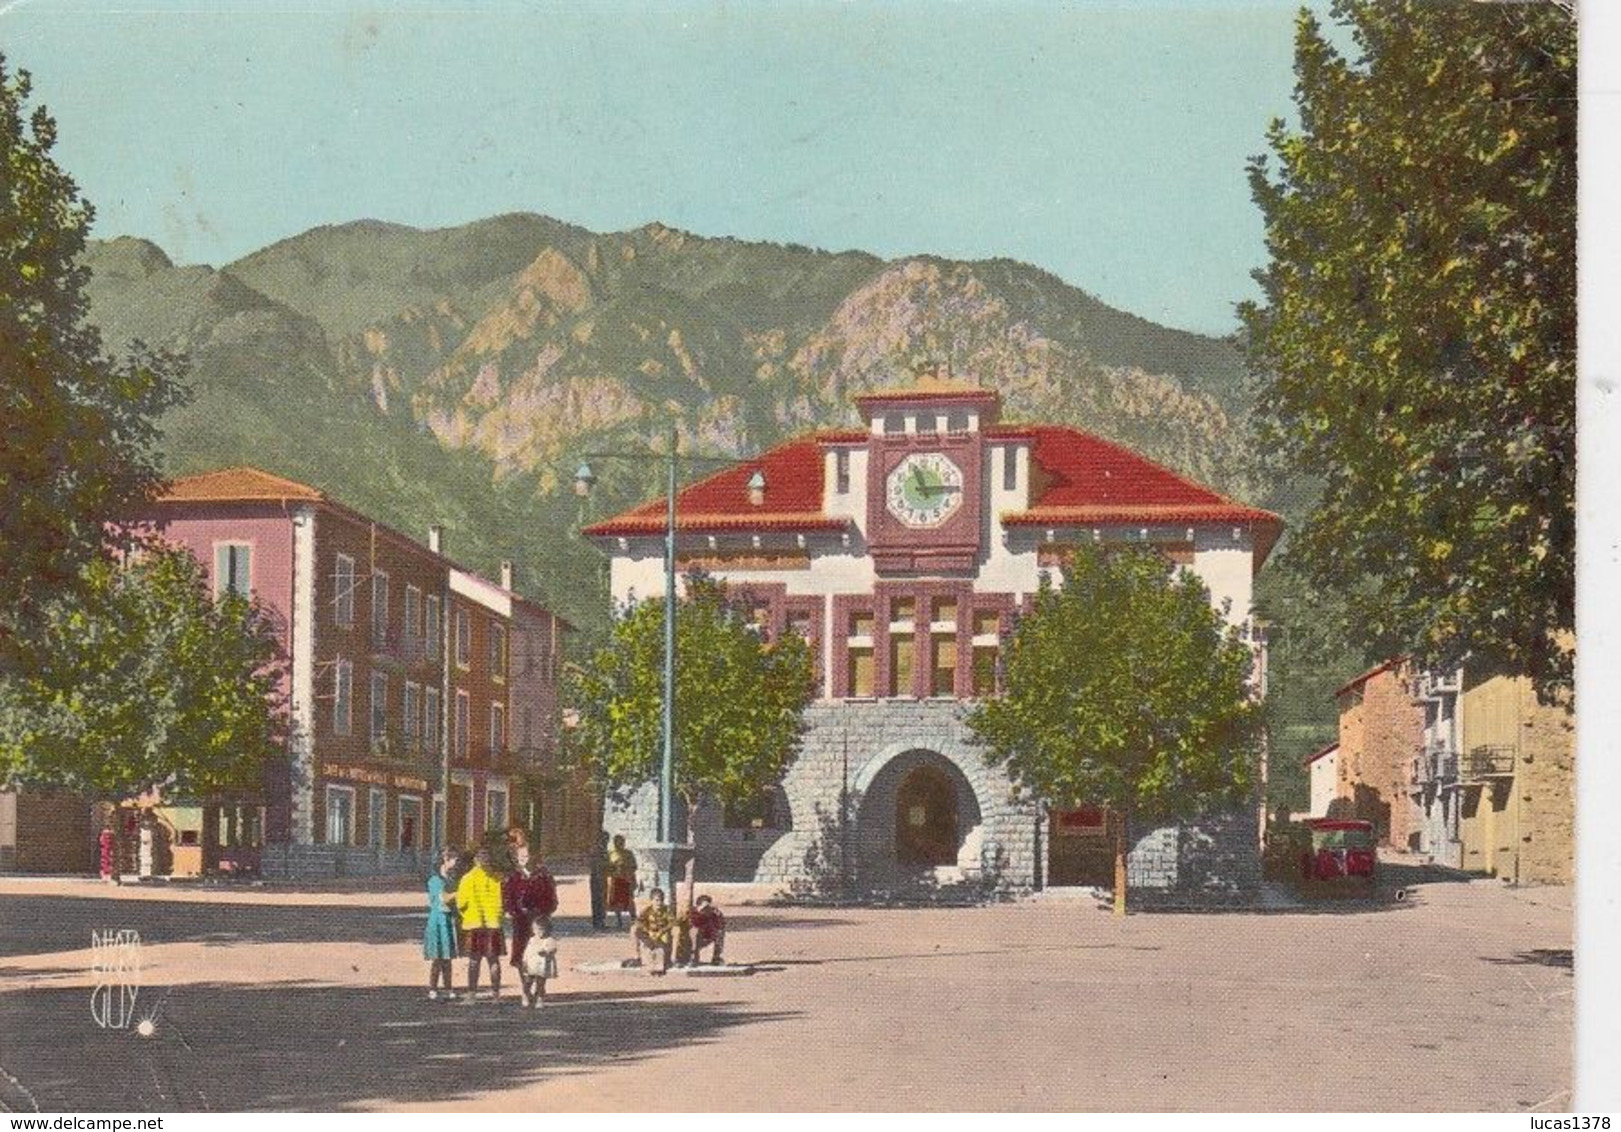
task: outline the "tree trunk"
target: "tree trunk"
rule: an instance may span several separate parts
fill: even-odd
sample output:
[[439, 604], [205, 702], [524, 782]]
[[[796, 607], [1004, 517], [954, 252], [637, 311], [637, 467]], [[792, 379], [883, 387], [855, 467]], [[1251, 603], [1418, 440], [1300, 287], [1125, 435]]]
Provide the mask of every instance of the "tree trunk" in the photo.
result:
[[1126, 817], [1124, 812], [1115, 814], [1115, 847], [1113, 915], [1123, 917], [1127, 912], [1127, 862]]

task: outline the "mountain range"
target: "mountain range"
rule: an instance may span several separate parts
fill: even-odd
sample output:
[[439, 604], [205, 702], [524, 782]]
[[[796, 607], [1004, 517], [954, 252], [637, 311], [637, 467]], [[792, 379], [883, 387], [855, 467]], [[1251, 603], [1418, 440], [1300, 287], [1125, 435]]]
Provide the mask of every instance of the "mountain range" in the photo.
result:
[[577, 537], [578, 525], [657, 493], [655, 466], [599, 463], [600, 496], [582, 505], [566, 486], [581, 452], [656, 447], [674, 412], [687, 450], [715, 455], [747, 455], [809, 428], [854, 423], [853, 393], [911, 382], [916, 366], [932, 360], [1003, 394], [1005, 418], [1067, 422], [1124, 443], [1181, 472], [1257, 503], [1244, 434], [1250, 396], [1235, 343], [1169, 328], [1115, 309], [1047, 272], [1009, 259], [967, 262], [922, 255], [886, 261], [868, 254], [698, 236], [656, 224], [626, 232], [596, 233], [535, 214], [512, 214], [436, 231], [369, 221], [312, 229], [221, 267], [176, 264], [154, 243], [123, 236], [88, 247], [90, 314], [111, 350], [137, 339], [187, 356], [192, 398], [164, 419], [164, 465], [173, 475], [242, 462], [302, 480], [411, 533], [446, 524], [453, 556], [482, 571], [504, 557], [518, 561], [520, 584], [586, 628], [605, 619], [600, 557]]

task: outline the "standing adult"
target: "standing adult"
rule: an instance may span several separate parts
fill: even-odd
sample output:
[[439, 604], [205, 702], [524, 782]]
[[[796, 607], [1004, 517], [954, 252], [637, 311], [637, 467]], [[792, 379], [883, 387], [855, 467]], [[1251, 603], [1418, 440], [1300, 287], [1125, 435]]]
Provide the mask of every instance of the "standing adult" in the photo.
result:
[[152, 878], [154, 863], [155, 824], [150, 811], [143, 811], [138, 832], [138, 874], [141, 879]]
[[589, 865], [589, 876], [591, 911], [591, 922], [594, 929], [603, 930], [606, 926], [606, 894], [608, 859], [608, 834], [600, 831], [590, 856]]
[[626, 913], [634, 920], [636, 913], [634, 901], [638, 864], [634, 853], [626, 847], [624, 835], [615, 835], [607, 858], [607, 899], [606, 910], [616, 915], [616, 928], [623, 928]]
[[468, 969], [468, 993], [470, 998], [478, 997], [481, 963], [487, 963], [490, 975], [490, 999], [499, 999], [501, 958], [505, 949], [502, 928], [503, 896], [501, 883], [494, 874], [489, 849], [481, 844], [474, 853], [474, 865], [459, 881], [456, 892], [456, 902], [467, 937]]
[[98, 835], [99, 867], [100, 876], [103, 883], [114, 883], [116, 876], [116, 840], [112, 825], [112, 820], [109, 818], [104, 821], [103, 826]]
[[503, 909], [512, 918], [513, 934], [509, 960], [517, 971], [525, 1005], [538, 1006], [544, 991], [544, 980], [528, 976], [524, 967], [524, 956], [530, 940], [535, 934], [550, 935], [550, 921], [559, 904], [555, 882], [536, 852], [532, 852], [524, 840], [511, 845], [515, 867], [503, 883]]

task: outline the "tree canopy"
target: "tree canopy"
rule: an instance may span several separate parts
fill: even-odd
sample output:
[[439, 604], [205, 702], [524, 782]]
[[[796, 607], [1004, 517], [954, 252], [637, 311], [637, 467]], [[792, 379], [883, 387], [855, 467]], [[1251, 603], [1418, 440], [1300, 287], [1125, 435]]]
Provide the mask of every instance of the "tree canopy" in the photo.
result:
[[[742, 609], [729, 602], [724, 584], [703, 575], [690, 575], [676, 612], [675, 790], [691, 807], [704, 795], [726, 804], [748, 804], [781, 778], [801, 738], [803, 711], [814, 695], [812, 657], [807, 641], [790, 631], [771, 641], [755, 629]], [[569, 697], [578, 718], [570, 741], [609, 787], [635, 786], [658, 778], [662, 749], [664, 603], [662, 597], [633, 604], [618, 612], [606, 645], [570, 675]]]
[[127, 567], [99, 560], [85, 567], [81, 592], [54, 600], [42, 610], [35, 648], [25, 671], [0, 675], [0, 782], [61, 787], [104, 797], [131, 797], [156, 786], [177, 797], [259, 790], [267, 762], [283, 754], [286, 720], [282, 683], [285, 662], [271, 616], [256, 603], [232, 594], [211, 598], [201, 566], [183, 550], [157, 549]]
[[1374, 657], [1410, 653], [1420, 663], [1449, 667], [1467, 655], [1488, 668], [1530, 674], [1544, 693], [1568, 684], [1572, 660], [1557, 638], [1574, 626], [1576, 31], [1570, 15], [1552, 4], [1436, 4], [1407, 0], [1336, 0], [1331, 16], [1346, 29], [1355, 51], [1342, 55], [1309, 12], [1299, 16], [1296, 45], [1298, 126], [1275, 121], [1269, 133], [1271, 156], [1254, 159], [1250, 181], [1265, 220], [1270, 263], [1258, 275], [1265, 301], [1243, 306], [1252, 367], [1260, 381], [1259, 447], [1273, 455], [1277, 474], [1321, 481], [1316, 501], [1286, 551], [1317, 582], [1345, 596], [1358, 644]]
[[9, 73], [0, 55], [0, 376], [0, 548], [0, 660], [15, 647], [22, 626], [55, 594], [76, 586], [82, 567], [107, 551], [107, 523], [122, 516], [153, 491], [159, 479], [151, 454], [156, 416], [178, 396], [171, 378], [177, 367], [173, 358], [137, 347], [128, 358], [116, 361], [104, 353], [98, 332], [84, 321], [86, 270], [78, 263], [93, 214], [71, 178], [52, 159], [57, 126], [43, 108], [26, 110], [31, 88], [28, 72]]
[[1092, 804], [1149, 816], [1178, 817], [1246, 799], [1253, 783], [1261, 710], [1249, 695], [1251, 651], [1211, 604], [1209, 591], [1194, 573], [1175, 569], [1156, 551], [1136, 548], [1115, 550], [1082, 545], [1068, 562], [1061, 587], [1044, 584], [1004, 648], [1002, 695], [976, 704], [966, 719], [991, 764], [1004, 766], [1018, 785], [1058, 808]]

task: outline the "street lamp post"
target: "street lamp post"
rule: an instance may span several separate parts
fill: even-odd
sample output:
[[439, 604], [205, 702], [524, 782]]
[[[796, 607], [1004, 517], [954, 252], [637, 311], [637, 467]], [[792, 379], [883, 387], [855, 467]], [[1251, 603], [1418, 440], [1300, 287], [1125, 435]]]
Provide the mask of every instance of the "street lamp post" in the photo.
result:
[[[673, 827], [675, 740], [676, 597], [676, 503], [678, 468], [680, 461], [715, 466], [733, 466], [737, 460], [690, 456], [684, 457], [679, 454], [679, 431], [673, 422], [668, 429], [666, 452], [662, 455], [640, 452], [598, 452], [585, 454], [585, 460], [662, 460], [666, 465], [666, 510], [664, 564], [665, 582], [663, 696], [661, 729], [662, 745], [658, 797], [657, 826], [658, 843], [652, 847], [652, 856], [674, 903], [674, 875], [677, 865], [690, 858], [693, 846], [676, 842]], [[576, 494], [587, 497], [597, 480], [588, 462], [581, 462], [574, 476]], [[763, 492], [764, 480], [758, 471], [759, 490]], [[751, 480], [751, 493], [756, 489]]]

